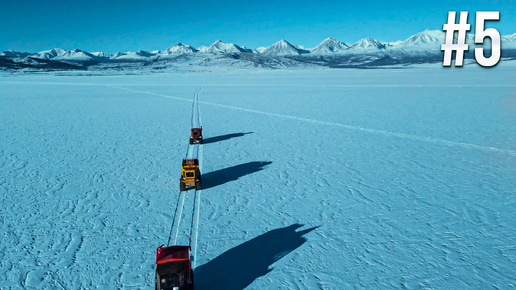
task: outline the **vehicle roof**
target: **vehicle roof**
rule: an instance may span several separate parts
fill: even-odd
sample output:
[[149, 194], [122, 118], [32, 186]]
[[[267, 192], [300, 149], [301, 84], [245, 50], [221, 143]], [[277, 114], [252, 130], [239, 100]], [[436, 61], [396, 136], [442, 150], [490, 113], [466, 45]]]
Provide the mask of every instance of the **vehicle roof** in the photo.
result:
[[190, 166], [186, 165], [188, 166], [183, 166], [183, 169], [186, 170], [195, 170], [199, 168], [199, 166], [193, 165], [195, 166]]
[[185, 267], [186, 266], [184, 261], [180, 261], [178, 262], [169, 263], [163, 264], [158, 264], [156, 268], [156, 272], [161, 276], [168, 274], [176, 274], [182, 271]]
[[183, 159], [182, 164], [183, 167], [188, 166], [198, 166], [199, 164], [199, 163], [198, 159]]
[[169, 247], [160, 247], [157, 251], [156, 264], [162, 264], [171, 262], [184, 261], [188, 261], [189, 259], [189, 246], [173, 246]]

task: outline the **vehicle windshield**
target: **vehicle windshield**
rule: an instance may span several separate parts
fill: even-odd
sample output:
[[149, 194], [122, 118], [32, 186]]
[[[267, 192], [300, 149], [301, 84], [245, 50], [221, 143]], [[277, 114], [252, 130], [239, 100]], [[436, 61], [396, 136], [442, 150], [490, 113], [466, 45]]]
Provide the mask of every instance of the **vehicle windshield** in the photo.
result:
[[186, 173], [185, 171], [185, 176], [188, 177], [194, 177], [195, 175], [193, 171], [187, 171]]

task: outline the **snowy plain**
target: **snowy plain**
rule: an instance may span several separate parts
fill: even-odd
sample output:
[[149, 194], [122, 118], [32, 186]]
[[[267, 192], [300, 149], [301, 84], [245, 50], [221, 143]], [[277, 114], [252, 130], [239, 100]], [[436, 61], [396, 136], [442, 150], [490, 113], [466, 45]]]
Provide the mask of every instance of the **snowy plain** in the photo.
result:
[[[205, 138], [196, 253], [195, 285], [197, 289], [384, 289], [388, 288], [481, 289], [516, 287], [516, 67], [500, 65], [491, 69], [471, 67], [445, 69], [437, 67], [368, 70], [254, 71], [95, 76], [61, 76], [50, 74], [0, 76], [0, 267], [0, 289], [153, 289], [155, 249], [168, 241], [179, 188], [180, 166], [188, 145], [193, 95], [200, 88], [199, 102]], [[191, 195], [183, 207], [184, 223], [188, 225], [192, 204]], [[177, 243], [187, 243], [186, 230], [180, 232]]]

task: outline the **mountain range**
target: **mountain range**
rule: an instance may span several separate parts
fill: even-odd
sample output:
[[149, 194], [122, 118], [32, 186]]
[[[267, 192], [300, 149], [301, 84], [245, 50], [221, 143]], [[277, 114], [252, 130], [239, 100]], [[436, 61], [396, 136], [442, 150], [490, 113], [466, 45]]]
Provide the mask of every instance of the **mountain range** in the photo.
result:
[[[337, 39], [329, 37], [313, 48], [309, 48], [299, 45], [294, 45], [283, 39], [267, 47], [262, 47], [251, 49], [232, 43], [224, 43], [219, 39], [209, 46], [203, 46], [196, 48], [186, 44], [178, 43], [163, 50], [128, 52], [119, 52], [112, 54], [101, 52], [87, 52], [81, 49], [65, 50], [59, 48], [33, 53], [16, 52], [11, 50], [0, 52], [0, 68], [8, 70], [26, 69], [49, 70], [67, 70], [71, 69], [86, 70], [100, 70], [108, 68], [116, 69], [149, 67], [155, 69], [159, 69], [189, 65], [208, 67], [212, 66], [255, 67], [277, 68], [282, 67], [301, 67], [322, 66], [342, 68], [347, 67], [369, 68], [424, 63], [442, 62], [441, 44], [445, 42], [445, 32], [436, 30], [425, 30], [414, 35], [403, 41], [385, 42], [369, 38], [362, 39], [352, 44], [342, 42]], [[502, 57], [516, 59], [516, 33], [501, 37], [502, 47]], [[482, 47], [474, 42], [474, 35], [468, 34], [466, 41], [471, 47], [464, 58], [474, 58], [474, 47]]]

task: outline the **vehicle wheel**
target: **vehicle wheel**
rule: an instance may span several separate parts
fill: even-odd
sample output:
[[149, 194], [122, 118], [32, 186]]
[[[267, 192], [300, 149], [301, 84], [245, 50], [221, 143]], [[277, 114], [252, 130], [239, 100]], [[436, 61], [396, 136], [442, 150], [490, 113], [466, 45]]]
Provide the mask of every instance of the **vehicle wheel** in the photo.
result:
[[186, 289], [193, 290], [194, 290], [194, 285], [193, 270], [191, 273], [191, 284], [187, 286], [189, 287]]
[[191, 145], [194, 143], [192, 139], [190, 139], [189, 142], [190, 146]]
[[181, 191], [185, 191], [186, 189], [186, 187], [184, 183], [180, 182], [180, 189]]
[[201, 190], [201, 183], [199, 182], [198, 183], [197, 182], [195, 186], [196, 190]]
[[203, 139], [200, 139], [199, 143], [202, 144], [203, 144]]

